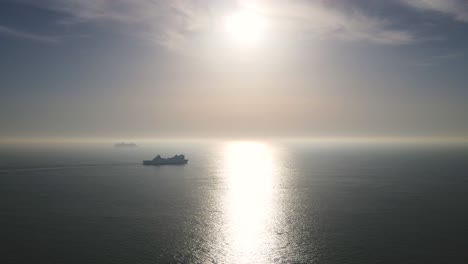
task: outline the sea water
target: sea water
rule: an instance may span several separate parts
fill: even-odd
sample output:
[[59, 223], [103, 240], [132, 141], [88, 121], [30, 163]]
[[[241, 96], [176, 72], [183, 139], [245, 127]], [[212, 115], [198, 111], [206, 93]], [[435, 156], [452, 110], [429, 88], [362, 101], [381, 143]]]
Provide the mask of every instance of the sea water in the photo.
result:
[[[462, 263], [468, 260], [468, 147], [460, 145], [359, 143], [249, 142], [214, 142], [139, 144], [139, 148], [125, 149], [104, 145], [1, 147], [0, 152], [0, 197], [1, 263]], [[169, 156], [182, 153], [190, 160], [189, 164], [180, 166], [142, 166], [141, 161], [158, 155]]]

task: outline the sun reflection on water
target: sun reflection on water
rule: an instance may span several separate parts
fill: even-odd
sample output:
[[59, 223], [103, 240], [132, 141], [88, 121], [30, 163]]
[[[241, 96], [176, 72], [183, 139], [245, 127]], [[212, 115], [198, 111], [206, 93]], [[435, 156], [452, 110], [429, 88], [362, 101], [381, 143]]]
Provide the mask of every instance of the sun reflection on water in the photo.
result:
[[234, 142], [226, 145], [224, 151], [224, 163], [223, 176], [226, 180], [225, 212], [226, 220], [226, 238], [228, 246], [228, 254], [234, 263], [246, 263], [265, 262], [270, 254], [274, 241], [274, 233], [271, 227], [275, 216], [274, 212], [273, 186], [276, 174], [276, 170], [273, 152], [272, 148], [266, 144], [255, 142]]

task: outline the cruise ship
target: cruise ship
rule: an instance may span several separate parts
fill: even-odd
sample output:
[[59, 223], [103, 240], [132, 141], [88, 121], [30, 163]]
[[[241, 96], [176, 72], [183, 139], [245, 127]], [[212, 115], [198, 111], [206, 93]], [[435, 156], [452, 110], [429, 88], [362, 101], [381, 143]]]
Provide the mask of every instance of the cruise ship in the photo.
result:
[[172, 157], [168, 158], [163, 158], [159, 155], [157, 156], [152, 160], [144, 160], [142, 164], [145, 165], [177, 165], [186, 164], [189, 162], [188, 161], [183, 154], [179, 155], [176, 155]]

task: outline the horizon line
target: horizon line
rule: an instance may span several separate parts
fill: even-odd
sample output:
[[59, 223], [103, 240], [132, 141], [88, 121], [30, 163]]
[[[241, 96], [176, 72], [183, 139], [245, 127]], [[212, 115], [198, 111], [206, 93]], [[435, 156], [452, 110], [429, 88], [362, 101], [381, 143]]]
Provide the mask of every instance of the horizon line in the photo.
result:
[[241, 136], [221, 137], [217, 136], [209, 137], [205, 136], [195, 137], [166, 137], [163, 136], [159, 137], [8, 137], [0, 138], [0, 145], [19, 144], [60, 144], [87, 143], [91, 144], [102, 143], [119, 143], [123, 142], [128, 143], [151, 143], [174, 142], [208, 142], [231, 141], [273, 141], [296, 142], [327, 143], [417, 143], [468, 143], [468, 136], [300, 136], [294, 137], [290, 136], [276, 137], [264, 137], [256, 136], [246, 137]]

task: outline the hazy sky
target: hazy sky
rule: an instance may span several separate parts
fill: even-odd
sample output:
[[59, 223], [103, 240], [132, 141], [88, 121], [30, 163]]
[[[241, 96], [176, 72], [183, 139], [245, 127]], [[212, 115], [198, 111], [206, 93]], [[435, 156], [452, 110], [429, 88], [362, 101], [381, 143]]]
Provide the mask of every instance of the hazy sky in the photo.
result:
[[0, 139], [30, 137], [109, 137], [124, 138], [180, 136], [237, 136], [241, 137], [266, 136], [468, 136], [468, 0], [298, 0], [294, 1], [276, 0], [267, 1], [227, 0], [170, 1], [150, 0], [0, 0]]

